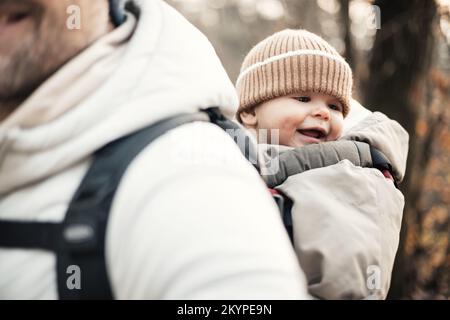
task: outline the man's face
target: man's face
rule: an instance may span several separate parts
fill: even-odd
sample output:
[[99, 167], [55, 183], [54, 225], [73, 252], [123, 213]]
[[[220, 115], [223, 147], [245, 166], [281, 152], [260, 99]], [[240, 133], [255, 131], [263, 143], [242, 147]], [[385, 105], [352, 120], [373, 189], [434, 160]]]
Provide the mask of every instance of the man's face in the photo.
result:
[[[253, 113], [242, 113], [241, 118], [244, 124], [255, 129], [267, 129], [271, 135], [272, 129], [277, 129], [279, 136], [279, 144], [294, 147], [298, 147], [310, 144], [328, 141], [333, 141], [339, 138], [342, 132], [343, 124], [343, 109], [342, 105], [337, 98], [324, 94], [309, 92], [298, 94], [273, 99], [263, 103], [256, 108]], [[268, 138], [270, 143], [270, 136]]]
[[[3, 103], [21, 101], [27, 97], [44, 81], [61, 66], [85, 48], [100, 36], [108, 32], [109, 28], [108, 4], [107, 0], [0, 0], [0, 108]], [[67, 27], [67, 22], [75, 11], [70, 10], [72, 5], [78, 6], [80, 15], [81, 28], [72, 30]]]

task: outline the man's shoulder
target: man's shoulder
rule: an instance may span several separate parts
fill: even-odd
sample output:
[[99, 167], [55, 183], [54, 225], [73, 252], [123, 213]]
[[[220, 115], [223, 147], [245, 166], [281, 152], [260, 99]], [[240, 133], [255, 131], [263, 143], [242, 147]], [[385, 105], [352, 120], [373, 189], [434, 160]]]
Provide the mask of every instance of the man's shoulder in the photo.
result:
[[126, 184], [132, 187], [137, 184], [149, 187], [176, 177], [190, 175], [194, 172], [198, 175], [202, 176], [217, 172], [239, 174], [244, 180], [246, 177], [257, 180], [258, 174], [244, 157], [237, 145], [225, 131], [216, 125], [205, 122], [195, 122], [180, 126], [159, 137], [146, 147], [140, 153], [130, 165], [122, 180], [122, 184]]
[[165, 161], [175, 165], [190, 166], [200, 164], [206, 164], [214, 166], [221, 166], [234, 165], [238, 162], [247, 162], [241, 153], [238, 146], [233, 140], [231, 136], [221, 128], [213, 123], [203, 122], [193, 122], [193, 123], [182, 125], [173, 129], [159, 138], [143, 152], [144, 158], [146, 152], [162, 156], [164, 152]]

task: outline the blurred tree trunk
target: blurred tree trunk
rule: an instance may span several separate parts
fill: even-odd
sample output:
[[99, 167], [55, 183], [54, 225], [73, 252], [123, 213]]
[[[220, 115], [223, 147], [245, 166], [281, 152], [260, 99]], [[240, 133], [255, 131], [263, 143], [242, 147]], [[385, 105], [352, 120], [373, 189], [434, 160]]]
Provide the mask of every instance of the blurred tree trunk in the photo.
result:
[[351, 34], [351, 22], [349, 14], [349, 6], [350, 0], [340, 0], [341, 7], [340, 12], [342, 24], [345, 47], [345, 58], [353, 70], [355, 70], [355, 66], [353, 48]]
[[[415, 245], [415, 233], [420, 227], [421, 216], [418, 207], [423, 179], [431, 153], [430, 149], [434, 139], [424, 139], [428, 144], [418, 143], [418, 137], [416, 133], [416, 127], [419, 118], [425, 117], [429, 106], [428, 73], [431, 64], [435, 40], [433, 36], [437, 10], [435, 1], [411, 0], [377, 0], [373, 3], [380, 8], [381, 16], [381, 28], [377, 32], [369, 64], [369, 79], [364, 79], [363, 94], [365, 106], [373, 107], [401, 123], [410, 134], [410, 148], [406, 176], [402, 186], [402, 190], [405, 196], [405, 206], [400, 243], [393, 274], [389, 298], [395, 299], [411, 297], [415, 279], [414, 263], [411, 250]], [[434, 133], [430, 130], [429, 134], [431, 138]], [[408, 239], [407, 246], [404, 239]], [[428, 122], [429, 128], [433, 125]]]

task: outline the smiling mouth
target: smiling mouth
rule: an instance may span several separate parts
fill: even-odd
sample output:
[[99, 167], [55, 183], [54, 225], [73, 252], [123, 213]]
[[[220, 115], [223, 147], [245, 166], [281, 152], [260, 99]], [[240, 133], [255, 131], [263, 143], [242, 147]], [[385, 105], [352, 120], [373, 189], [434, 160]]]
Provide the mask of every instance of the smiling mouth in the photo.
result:
[[326, 137], [326, 135], [325, 131], [318, 129], [300, 129], [296, 131], [305, 136], [307, 136], [315, 139], [319, 139], [320, 140]]

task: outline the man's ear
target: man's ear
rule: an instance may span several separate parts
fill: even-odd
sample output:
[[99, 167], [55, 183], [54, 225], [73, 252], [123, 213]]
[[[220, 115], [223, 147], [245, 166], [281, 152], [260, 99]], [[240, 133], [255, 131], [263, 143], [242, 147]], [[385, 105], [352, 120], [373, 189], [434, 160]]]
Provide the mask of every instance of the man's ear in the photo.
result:
[[242, 124], [246, 127], [252, 128], [256, 128], [257, 124], [257, 115], [254, 108], [253, 109], [245, 111], [242, 111], [240, 114], [240, 118], [242, 122]]

